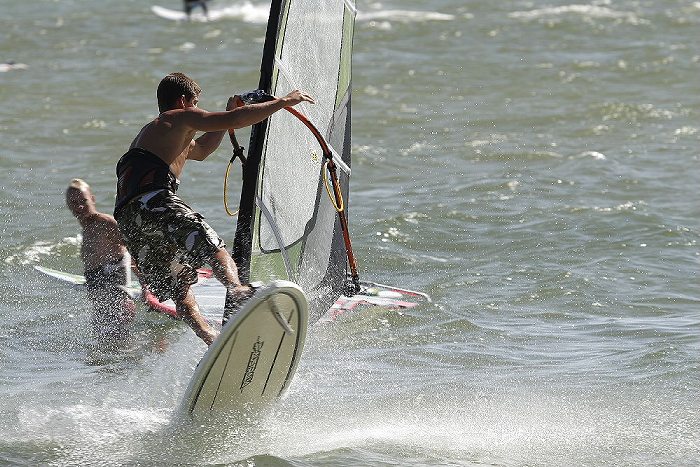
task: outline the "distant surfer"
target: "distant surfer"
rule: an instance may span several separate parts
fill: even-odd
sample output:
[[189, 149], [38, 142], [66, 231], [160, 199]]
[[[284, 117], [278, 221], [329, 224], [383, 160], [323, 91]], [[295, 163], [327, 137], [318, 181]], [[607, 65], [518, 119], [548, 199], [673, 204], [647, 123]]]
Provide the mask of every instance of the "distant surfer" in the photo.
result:
[[[117, 164], [117, 196], [114, 215], [126, 242], [127, 247], [152, 291], [161, 300], [174, 299], [177, 313], [205, 343], [211, 344], [217, 335], [201, 314], [190, 286], [197, 282], [197, 269], [207, 263], [211, 265], [214, 275], [227, 289], [225, 311], [234, 310], [254, 293], [250, 286], [241, 284], [235, 264], [221, 239], [200, 214], [194, 211], [175, 194], [186, 160], [204, 161], [219, 146], [226, 131], [252, 125], [265, 119], [281, 109], [304, 102], [315, 103], [310, 96], [298, 90], [263, 103], [245, 105], [239, 96], [229, 97], [225, 112], [209, 112], [197, 107], [201, 89], [197, 83], [183, 73], [171, 73], [161, 80], [157, 90], [157, 97], [160, 114], [142, 128]], [[206, 132], [195, 139], [197, 131]]]
[[66, 204], [82, 227], [82, 235], [81, 258], [84, 264], [87, 293], [95, 311], [92, 321], [95, 330], [100, 338], [119, 339], [126, 336], [135, 316], [135, 304], [125, 289], [129, 285], [131, 276], [131, 258], [124, 243], [116, 221], [111, 215], [97, 211], [94, 196], [89, 185], [82, 179], [72, 179], [66, 191]]
[[204, 15], [207, 19], [209, 18], [208, 13], [207, 0], [184, 0], [184, 11], [187, 16], [187, 19], [190, 20], [191, 16], [192, 10], [198, 6], [202, 8]]

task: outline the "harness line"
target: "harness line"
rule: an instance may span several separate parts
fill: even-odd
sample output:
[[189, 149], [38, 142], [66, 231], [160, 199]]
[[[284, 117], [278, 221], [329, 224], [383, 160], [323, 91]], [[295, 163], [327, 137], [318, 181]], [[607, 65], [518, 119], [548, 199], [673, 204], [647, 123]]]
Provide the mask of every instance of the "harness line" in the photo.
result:
[[240, 146], [235, 136], [234, 130], [230, 129], [228, 133], [233, 147], [233, 154], [228, 163], [225, 174], [223, 188], [223, 201], [225, 210], [228, 216], [237, 216], [239, 209], [232, 213], [228, 206], [227, 194], [228, 192], [228, 181], [231, 168], [234, 161], [237, 157], [241, 160], [241, 164], [244, 165], [246, 161], [246, 158], [244, 154], [244, 148]]

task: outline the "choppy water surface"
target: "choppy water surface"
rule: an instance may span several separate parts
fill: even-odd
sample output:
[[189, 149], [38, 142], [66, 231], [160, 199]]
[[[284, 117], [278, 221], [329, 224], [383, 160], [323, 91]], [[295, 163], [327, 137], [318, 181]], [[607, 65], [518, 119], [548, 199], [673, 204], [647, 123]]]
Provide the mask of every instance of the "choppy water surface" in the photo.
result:
[[[180, 423], [172, 416], [204, 347], [190, 330], [143, 313], [124, 349], [98, 348], [87, 325], [90, 311], [81, 294], [35, 275], [34, 264], [80, 271], [78, 225], [63, 205], [63, 189], [72, 177], [82, 177], [94, 186], [99, 207], [108, 212], [114, 196], [114, 165], [144, 121], [156, 113], [155, 88], [163, 74], [181, 69], [203, 85], [202, 108], [223, 109], [228, 95], [256, 87], [267, 12], [265, 2], [213, 1], [212, 8], [227, 8], [223, 19], [208, 23], [179, 24], [156, 17], [144, 1], [7, 0], [0, 21], [0, 62], [16, 62], [0, 67], [0, 215], [2, 230], [0, 249], [0, 464], [215, 464], [321, 466], [398, 465], [697, 465], [700, 461], [700, 283], [700, 160], [700, 2], [676, 0], [648, 1], [360, 1], [355, 40], [351, 222], [354, 244], [365, 278], [430, 292], [435, 303], [400, 313], [377, 309], [311, 329], [298, 374], [287, 398], [265, 418], [247, 427], [226, 419], [196, 426]], [[207, 162], [189, 165], [181, 192], [230, 242], [234, 228], [221, 207], [221, 185], [229, 151], [225, 144]], [[162, 0], [161, 6], [179, 8], [179, 1]]]

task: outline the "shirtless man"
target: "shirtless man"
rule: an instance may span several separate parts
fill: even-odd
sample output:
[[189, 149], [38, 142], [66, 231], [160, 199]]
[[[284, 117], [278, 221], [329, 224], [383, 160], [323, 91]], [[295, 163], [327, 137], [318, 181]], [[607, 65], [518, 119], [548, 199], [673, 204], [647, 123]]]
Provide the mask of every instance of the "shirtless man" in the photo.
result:
[[[199, 213], [195, 212], [175, 194], [186, 160], [204, 161], [219, 145], [226, 131], [252, 125], [261, 121], [283, 108], [303, 102], [314, 102], [311, 97], [301, 91], [293, 91], [284, 97], [257, 104], [245, 105], [238, 96], [230, 97], [225, 112], [209, 112], [197, 107], [201, 89], [192, 79], [181, 73], [172, 73], [165, 77], [158, 86], [157, 95], [160, 114], [143, 127], [117, 165], [117, 198], [115, 208], [115, 216], [127, 246], [151, 290], [160, 300], [173, 299], [178, 314], [206, 344], [211, 344], [217, 335], [202, 316], [190, 287], [197, 281], [197, 269], [207, 263], [211, 265], [214, 275], [227, 289], [225, 309], [227, 315], [252, 294], [252, 289], [240, 283], [235, 263], [227, 251], [224, 243]], [[195, 139], [197, 131], [206, 132]]]
[[94, 308], [93, 325], [100, 338], [122, 338], [135, 318], [135, 305], [125, 289], [130, 284], [131, 258], [125, 246], [115, 220], [111, 215], [98, 212], [95, 205], [95, 198], [89, 185], [81, 179], [73, 179], [66, 190], [66, 204], [82, 227], [82, 235], [81, 258], [84, 264], [87, 291]]

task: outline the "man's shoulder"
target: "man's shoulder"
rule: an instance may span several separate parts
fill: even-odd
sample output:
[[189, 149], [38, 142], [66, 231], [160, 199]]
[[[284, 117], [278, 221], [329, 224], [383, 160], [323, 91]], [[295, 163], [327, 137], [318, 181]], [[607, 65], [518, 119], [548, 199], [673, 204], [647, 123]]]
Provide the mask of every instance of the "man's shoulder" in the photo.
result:
[[99, 212], [95, 218], [94, 222], [97, 223], [104, 225], [112, 225], [116, 226], [117, 224], [116, 220], [115, 219], [112, 215], [105, 213]]
[[[201, 124], [201, 119], [212, 112], [196, 107], [182, 109], [175, 109], [167, 111], [160, 115], [156, 120], [156, 126], [162, 132], [163, 126], [167, 127], [168, 133], [177, 132], [187, 133], [198, 128]], [[162, 138], [162, 135], [157, 136]]]

